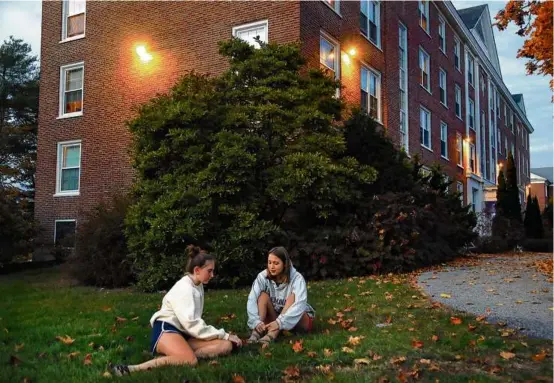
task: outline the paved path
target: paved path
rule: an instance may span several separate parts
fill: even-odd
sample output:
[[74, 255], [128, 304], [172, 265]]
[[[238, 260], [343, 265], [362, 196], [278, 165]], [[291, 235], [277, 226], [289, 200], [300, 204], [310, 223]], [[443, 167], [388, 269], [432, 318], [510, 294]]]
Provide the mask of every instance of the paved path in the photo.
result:
[[[533, 337], [553, 339], [553, 300], [552, 285], [548, 280], [547, 276], [537, 271], [535, 267], [528, 265], [534, 261], [552, 258], [551, 254], [530, 255], [526, 254], [483, 259], [479, 261], [477, 265], [446, 267], [442, 270], [422, 273], [418, 279], [418, 284], [435, 300], [459, 310], [468, 312], [476, 315], [485, 315], [488, 306], [491, 311], [487, 319], [490, 322], [506, 322], [508, 327], [518, 329], [523, 333]], [[449, 294], [452, 298], [443, 298], [440, 294]]]

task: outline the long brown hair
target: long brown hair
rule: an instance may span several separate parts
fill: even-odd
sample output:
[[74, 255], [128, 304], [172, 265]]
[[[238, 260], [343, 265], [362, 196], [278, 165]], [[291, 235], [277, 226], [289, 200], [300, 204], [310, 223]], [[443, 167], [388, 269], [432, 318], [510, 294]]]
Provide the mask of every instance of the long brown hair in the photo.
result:
[[[282, 273], [280, 273], [284, 275], [284, 283], [288, 283], [290, 281], [291, 263], [287, 250], [281, 246], [272, 248], [268, 253], [268, 256], [272, 254], [277, 257], [283, 262], [284, 266]], [[267, 278], [271, 280], [275, 280], [275, 277], [272, 277], [266, 265], [267, 274]]]
[[211, 261], [215, 261], [215, 256], [209, 254], [204, 250], [199, 247], [193, 245], [189, 245], [186, 250], [189, 258], [186, 266], [185, 271], [190, 274], [193, 274], [195, 267], [203, 267], [207, 262]]

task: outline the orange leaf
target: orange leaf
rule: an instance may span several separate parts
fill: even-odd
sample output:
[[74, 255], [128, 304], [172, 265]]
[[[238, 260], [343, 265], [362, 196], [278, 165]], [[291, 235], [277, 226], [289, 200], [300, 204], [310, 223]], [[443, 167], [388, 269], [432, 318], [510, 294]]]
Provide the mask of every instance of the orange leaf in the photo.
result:
[[350, 332], [354, 332], [358, 330], [358, 328], [356, 327], [352, 327], [348, 328], [349, 333]]
[[486, 319], [486, 315], [480, 315], [482, 316], [478, 316], [476, 319], [477, 322], [480, 322]]
[[450, 320], [451, 324], [455, 325], [459, 325], [462, 324], [462, 319], [455, 317], [451, 317]]
[[325, 358], [326, 357], [330, 357], [333, 353], [334, 352], [329, 349], [325, 348], [324, 351]]
[[245, 379], [241, 376], [236, 374], [234, 374], [232, 378], [232, 382], [235, 383], [246, 383]]
[[431, 339], [432, 339], [433, 342], [437, 342], [439, 339], [440, 338], [436, 335], [433, 335]]
[[92, 356], [90, 353], [86, 355], [83, 362], [84, 365], [91, 365], [92, 363]]
[[546, 356], [547, 355], [545, 350], [543, 350], [538, 354], [532, 355], [531, 359], [537, 362], [540, 362], [544, 360]]
[[329, 324], [334, 325], [338, 322], [337, 321], [331, 318], [328, 320], [328, 322]]
[[508, 360], [514, 358], [516, 355], [513, 353], [504, 351], [500, 353], [500, 356], [504, 359]]
[[317, 357], [317, 352], [311, 351], [307, 353], [307, 355], [308, 357], [313, 358]]
[[417, 340], [413, 340], [412, 343], [412, 347], [418, 349], [419, 349], [423, 348], [424, 344], [422, 341]]
[[70, 353], [66, 356], [70, 359], [72, 359], [81, 354], [80, 353], [79, 351], [75, 351], [75, 352]]
[[123, 317], [116, 317], [115, 319], [116, 323], [122, 323], [127, 321], [127, 319]]
[[285, 374], [286, 378], [299, 378], [300, 376], [300, 371], [298, 367], [294, 366], [289, 366], [282, 372]]
[[475, 330], [477, 327], [477, 326], [470, 324], [468, 324], [468, 330], [471, 331]]
[[295, 353], [299, 353], [303, 351], [303, 340], [298, 340], [293, 344], [292, 348]]
[[75, 340], [70, 337], [67, 334], [65, 337], [61, 336], [56, 336], [56, 339], [67, 345], [71, 345]]

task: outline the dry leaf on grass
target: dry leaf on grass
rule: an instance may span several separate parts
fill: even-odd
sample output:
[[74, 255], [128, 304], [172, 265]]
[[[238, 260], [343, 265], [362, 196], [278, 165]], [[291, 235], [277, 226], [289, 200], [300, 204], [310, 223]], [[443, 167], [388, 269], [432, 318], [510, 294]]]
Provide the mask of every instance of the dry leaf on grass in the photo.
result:
[[300, 380], [300, 371], [298, 367], [296, 366], [289, 366], [283, 371], [285, 383], [286, 382], [291, 381]]
[[424, 344], [422, 341], [417, 340], [413, 340], [412, 343], [412, 347], [418, 349], [419, 349], [423, 348]]
[[324, 351], [324, 356], [327, 357], [331, 357], [329, 356], [333, 355], [333, 351], [327, 348], [325, 348]]
[[354, 364], [355, 366], [359, 366], [370, 365], [370, 361], [371, 362], [369, 358], [357, 358], [359, 359], [354, 359]]
[[313, 358], [317, 357], [317, 352], [311, 351], [307, 353], [307, 355], [309, 358]]
[[10, 357], [9, 364], [17, 367], [18, 366], [22, 363], [22, 360], [17, 357], [18, 356], [11, 355]]
[[20, 344], [16, 344], [14, 348], [15, 353], [16, 352], [20, 352], [19, 351], [24, 348], [24, 343]]
[[344, 348], [343, 346], [341, 350], [346, 353], [354, 353], [354, 350], [350, 348], [345, 346]]
[[115, 319], [116, 323], [122, 323], [127, 321], [127, 319], [123, 317], [116, 317]]
[[450, 297], [451, 299], [451, 295], [450, 294], [442, 293], [441, 292], [440, 297], [449, 299]]
[[92, 363], [92, 356], [90, 353], [86, 355], [83, 361], [83, 364], [86, 365], [91, 365]]
[[105, 371], [102, 375], [103, 377], [110, 378], [112, 377], [112, 375], [109, 371]]
[[295, 353], [299, 353], [303, 351], [303, 340], [298, 340], [293, 344], [292, 348]]
[[74, 343], [75, 339], [73, 339], [67, 335], [65, 337], [61, 336], [56, 336], [55, 340], [56, 339], [67, 345], [70, 345]]
[[547, 355], [545, 350], [542, 350], [540, 353], [536, 354], [531, 357], [533, 361], [539, 362], [543, 361]]
[[208, 364], [208, 365], [213, 366], [218, 366], [219, 364], [220, 363], [216, 360], [211, 360]]
[[455, 317], [451, 317], [450, 320], [451, 324], [455, 325], [459, 325], [462, 324], [462, 319], [460, 318]]
[[245, 379], [241, 376], [236, 374], [234, 374], [232, 378], [232, 382], [235, 383], [246, 383]]
[[390, 363], [393, 364], [400, 364], [404, 363], [407, 359], [406, 357], [402, 356], [398, 357], [394, 357], [390, 359]]
[[510, 352], [502, 351], [504, 352], [500, 352], [500, 356], [504, 359], [508, 360], [514, 358], [516, 355], [514, 353]]

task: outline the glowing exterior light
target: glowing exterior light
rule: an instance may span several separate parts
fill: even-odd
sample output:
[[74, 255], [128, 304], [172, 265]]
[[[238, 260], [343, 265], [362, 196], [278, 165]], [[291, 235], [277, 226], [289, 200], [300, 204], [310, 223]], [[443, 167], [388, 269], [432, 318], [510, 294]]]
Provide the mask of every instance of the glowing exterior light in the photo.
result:
[[144, 45], [140, 45], [136, 47], [136, 52], [139, 57], [141, 61], [146, 63], [152, 60], [152, 55], [148, 53], [145, 46]]
[[498, 167], [501, 168], [503, 167], [503, 163], [498, 163]]
[[349, 50], [348, 53], [350, 56], [355, 56], [356, 54], [356, 50], [357, 49], [353, 48]]
[[350, 61], [350, 56], [348, 54], [344, 53], [342, 54], [342, 58], [345, 64], [348, 65], [350, 64], [351, 60]]

